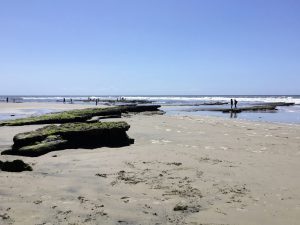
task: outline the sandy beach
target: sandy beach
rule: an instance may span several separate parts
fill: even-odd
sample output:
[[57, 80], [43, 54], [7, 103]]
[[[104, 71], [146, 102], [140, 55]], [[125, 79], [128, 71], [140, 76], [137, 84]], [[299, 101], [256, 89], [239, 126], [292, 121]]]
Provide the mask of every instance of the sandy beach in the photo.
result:
[[[118, 119], [109, 119], [115, 121], [124, 120], [130, 124], [128, 135], [136, 140], [134, 144], [123, 148], [74, 149], [52, 152], [36, 158], [1, 155], [0, 160], [22, 159], [33, 167], [33, 171], [17, 173], [0, 172], [0, 224], [30, 225], [35, 224], [122, 224], [168, 224], [219, 225], [223, 224], [238, 225], [268, 224], [277, 225], [287, 224], [292, 225], [300, 224], [300, 182], [299, 178], [300, 164], [300, 125], [293, 125], [257, 122], [201, 116], [188, 116], [146, 115], [138, 114]], [[0, 112], [16, 113], [21, 109], [56, 109], [63, 110], [90, 107], [82, 105], [35, 103], [8, 104], [0, 103]], [[29, 125], [17, 127], [0, 127], [0, 150], [9, 149], [13, 142], [13, 136], [21, 132], [35, 130], [43, 125]]]

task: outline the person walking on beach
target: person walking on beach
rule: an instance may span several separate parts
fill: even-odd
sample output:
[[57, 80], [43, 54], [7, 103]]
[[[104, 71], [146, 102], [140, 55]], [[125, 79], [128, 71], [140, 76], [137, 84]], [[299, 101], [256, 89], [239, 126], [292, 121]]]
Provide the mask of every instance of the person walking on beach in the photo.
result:
[[63, 103], [67, 102], [66, 101], [65, 97], [64, 99], [63, 97]]
[[70, 102], [70, 104], [73, 104], [73, 101], [71, 97]]
[[98, 99], [95, 100], [96, 106], [98, 105]]
[[233, 107], [233, 99], [230, 100], [231, 106], [231, 110]]
[[9, 101], [8, 96], [6, 99], [7, 104]]
[[238, 102], [235, 98], [234, 102], [235, 110], [237, 108], [237, 104]]

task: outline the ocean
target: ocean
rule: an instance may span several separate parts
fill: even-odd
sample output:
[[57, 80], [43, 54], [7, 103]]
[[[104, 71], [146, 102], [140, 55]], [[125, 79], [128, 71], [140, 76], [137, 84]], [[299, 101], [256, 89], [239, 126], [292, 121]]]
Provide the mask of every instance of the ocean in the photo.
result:
[[[295, 124], [300, 124], [300, 95], [223, 95], [165, 95], [161, 96], [155, 95], [132, 95], [128, 96], [112, 95], [100, 95], [98, 96], [0, 96], [0, 101], [5, 102], [7, 97], [9, 98], [9, 101], [20, 102], [62, 102], [65, 97], [67, 104], [72, 99], [73, 104], [84, 104], [95, 105], [94, 101], [85, 101], [89, 98], [91, 99], [110, 100], [114, 100], [121, 97], [125, 98], [127, 100], [145, 100], [150, 101], [154, 104], [158, 104], [162, 105], [162, 109], [169, 115], [198, 115], [222, 117], [234, 119], [240, 119], [258, 121], [273, 122]], [[230, 107], [230, 104], [218, 105], [200, 105], [206, 102], [206, 104], [219, 102], [224, 103], [229, 103], [231, 99], [236, 99], [238, 102], [238, 107], [251, 106], [260, 104], [277, 102], [294, 103], [296, 105], [288, 106], [281, 106], [277, 107], [278, 110], [270, 112], [244, 112], [233, 115], [227, 113], [207, 111], [196, 111], [197, 109], [214, 108], [226, 108]], [[1, 115], [0, 111], [0, 119], [7, 119], [5, 115]], [[45, 110], [40, 113], [42, 114], [50, 111]]]

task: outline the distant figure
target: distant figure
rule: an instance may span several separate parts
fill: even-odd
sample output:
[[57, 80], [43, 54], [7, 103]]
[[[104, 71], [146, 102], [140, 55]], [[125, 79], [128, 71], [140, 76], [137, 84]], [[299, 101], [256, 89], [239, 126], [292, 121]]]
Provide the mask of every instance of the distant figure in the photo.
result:
[[9, 101], [8, 96], [6, 99], [7, 104]]
[[98, 104], [98, 99], [96, 99], [95, 104], [96, 102], [96, 107]]
[[71, 97], [70, 102], [72, 105], [73, 103], [73, 101]]
[[234, 102], [235, 110], [237, 108], [237, 104], [238, 102], [235, 98]]
[[233, 107], [233, 99], [230, 100], [231, 106], [231, 110]]
[[64, 99], [63, 97], [63, 103], [67, 102], [66, 101], [65, 97]]

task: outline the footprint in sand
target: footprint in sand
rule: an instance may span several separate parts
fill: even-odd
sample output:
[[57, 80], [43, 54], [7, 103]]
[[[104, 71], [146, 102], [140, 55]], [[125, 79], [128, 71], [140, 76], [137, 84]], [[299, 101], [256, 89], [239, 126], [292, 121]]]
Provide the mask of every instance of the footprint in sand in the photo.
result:
[[220, 148], [223, 150], [228, 150], [228, 147], [221, 146]]
[[170, 129], [166, 129], [167, 132], [170, 132], [172, 130]]

